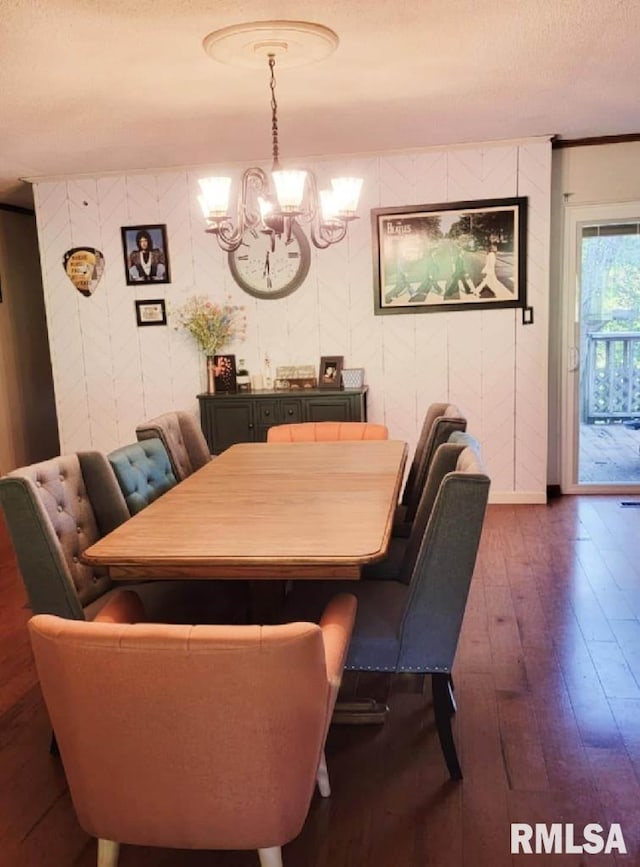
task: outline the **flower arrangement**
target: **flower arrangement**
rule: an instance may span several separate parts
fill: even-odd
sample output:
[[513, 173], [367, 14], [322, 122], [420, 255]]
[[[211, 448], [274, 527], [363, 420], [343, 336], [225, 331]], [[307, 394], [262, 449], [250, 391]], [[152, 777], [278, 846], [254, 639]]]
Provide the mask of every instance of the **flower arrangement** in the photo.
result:
[[243, 306], [232, 305], [230, 296], [222, 303], [211, 302], [206, 296], [196, 295], [188, 299], [184, 305], [175, 310], [175, 319], [177, 326], [189, 332], [203, 352], [208, 356], [214, 355], [235, 340], [244, 341], [246, 334], [246, 319]]

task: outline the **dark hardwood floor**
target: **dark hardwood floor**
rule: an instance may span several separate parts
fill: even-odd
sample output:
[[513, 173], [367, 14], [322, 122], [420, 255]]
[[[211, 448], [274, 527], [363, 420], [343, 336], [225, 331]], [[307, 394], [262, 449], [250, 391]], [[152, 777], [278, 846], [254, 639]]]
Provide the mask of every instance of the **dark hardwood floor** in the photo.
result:
[[[640, 509], [620, 507], [621, 497], [563, 497], [545, 506], [492, 506], [489, 510], [454, 675], [458, 708], [455, 730], [465, 778], [461, 784], [450, 782], [438, 747], [429, 698], [408, 690], [412, 684], [400, 679], [391, 683], [389, 718], [383, 727], [331, 727], [326, 752], [334, 795], [326, 801], [315, 795], [303, 833], [283, 850], [285, 867], [503, 867], [517, 863], [573, 865], [640, 864]], [[48, 753], [49, 729], [37, 682], [25, 627], [29, 616], [22, 587], [4, 531], [0, 525], [0, 866], [10, 867], [94, 867], [97, 845], [80, 830], [69, 799], [61, 764]], [[621, 824], [629, 855], [510, 855], [510, 822], [574, 823], [579, 833], [586, 823]], [[187, 852], [123, 846], [120, 861], [121, 867], [205, 867], [258, 867], [254, 852]], [[386, 677], [358, 686], [373, 692], [387, 689]]]

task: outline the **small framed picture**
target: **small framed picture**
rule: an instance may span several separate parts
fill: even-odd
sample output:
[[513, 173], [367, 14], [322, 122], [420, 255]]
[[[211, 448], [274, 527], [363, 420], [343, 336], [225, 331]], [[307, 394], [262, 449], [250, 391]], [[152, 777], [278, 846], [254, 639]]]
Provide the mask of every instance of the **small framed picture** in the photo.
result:
[[236, 361], [235, 355], [213, 355], [215, 392], [218, 393], [235, 393], [237, 390], [237, 384]]
[[358, 389], [363, 387], [364, 383], [364, 368], [352, 368], [350, 369], [343, 369], [342, 374], [342, 383], [344, 389]]
[[341, 376], [344, 358], [341, 356], [333, 356], [331, 357], [321, 357], [319, 370], [318, 385], [321, 388], [327, 388], [340, 389], [341, 385]]
[[125, 272], [127, 285], [142, 285], [148, 283], [170, 283], [169, 260], [166, 230], [166, 225], [162, 224], [122, 227], [121, 231], [123, 247]]
[[156, 299], [152, 300], [135, 300], [137, 326], [162, 326], [167, 324], [166, 308], [164, 299]]

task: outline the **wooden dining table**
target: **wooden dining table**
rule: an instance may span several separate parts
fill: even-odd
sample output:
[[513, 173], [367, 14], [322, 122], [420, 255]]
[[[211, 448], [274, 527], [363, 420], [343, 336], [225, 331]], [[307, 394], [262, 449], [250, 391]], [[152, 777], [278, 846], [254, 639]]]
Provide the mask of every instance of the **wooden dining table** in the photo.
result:
[[385, 557], [407, 456], [406, 443], [388, 440], [383, 441], [235, 444], [129, 520], [84, 551], [84, 563], [108, 567], [114, 579], [146, 578], [307, 579], [358, 579], [363, 566]]

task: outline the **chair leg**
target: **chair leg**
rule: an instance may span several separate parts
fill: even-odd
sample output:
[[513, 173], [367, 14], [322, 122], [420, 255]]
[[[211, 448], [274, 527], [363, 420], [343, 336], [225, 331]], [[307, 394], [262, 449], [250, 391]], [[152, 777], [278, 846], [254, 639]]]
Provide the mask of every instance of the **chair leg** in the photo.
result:
[[323, 750], [317, 773], [317, 783], [319, 791], [322, 797], [329, 797], [331, 794], [331, 790], [326, 760], [325, 752]]
[[451, 674], [448, 678], [448, 692], [450, 707], [450, 712], [453, 716], [457, 711], [457, 704], [455, 698], [454, 692], [455, 688]]
[[283, 867], [281, 851], [281, 847], [277, 846], [273, 847], [260, 849], [258, 851], [261, 867]]
[[432, 691], [434, 712], [438, 735], [445, 760], [451, 779], [460, 781], [463, 777], [458, 759], [451, 726], [451, 704], [452, 698], [450, 690], [450, 680], [448, 674], [432, 674]]
[[60, 758], [60, 753], [55, 734], [55, 732], [52, 732], [50, 743], [49, 750], [50, 755], [56, 758]]
[[98, 839], [98, 854], [97, 867], [117, 867], [120, 843], [104, 839]]

